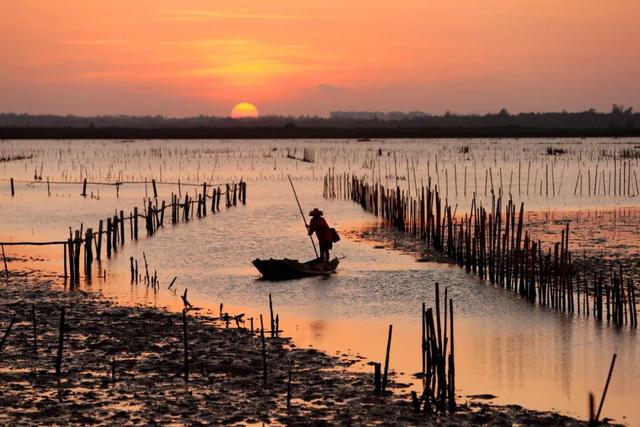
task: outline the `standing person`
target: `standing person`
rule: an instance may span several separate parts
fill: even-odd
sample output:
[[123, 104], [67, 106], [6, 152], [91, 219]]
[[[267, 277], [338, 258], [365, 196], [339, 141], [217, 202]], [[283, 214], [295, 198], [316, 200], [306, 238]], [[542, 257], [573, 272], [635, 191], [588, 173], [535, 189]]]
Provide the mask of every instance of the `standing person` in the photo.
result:
[[326, 221], [323, 217], [323, 212], [317, 208], [315, 208], [308, 214], [312, 217], [308, 227], [308, 234], [311, 236], [315, 232], [319, 242], [320, 252], [320, 259], [325, 262], [330, 262], [330, 256], [329, 252], [332, 248], [333, 242], [333, 234], [331, 229]]

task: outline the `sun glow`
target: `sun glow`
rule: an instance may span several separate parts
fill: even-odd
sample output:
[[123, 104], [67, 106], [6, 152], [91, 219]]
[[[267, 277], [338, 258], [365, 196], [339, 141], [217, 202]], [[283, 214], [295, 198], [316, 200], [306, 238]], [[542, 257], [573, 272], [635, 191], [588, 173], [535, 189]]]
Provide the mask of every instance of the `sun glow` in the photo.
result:
[[247, 102], [243, 102], [234, 106], [231, 112], [231, 117], [234, 119], [251, 118], [255, 118], [259, 117], [259, 112], [255, 105]]
[[[2, 63], [0, 78], [0, 110], [84, 115], [119, 114], [147, 115], [150, 111], [169, 116], [230, 115], [229, 105], [248, 99], [268, 108], [267, 114], [325, 114], [335, 110], [457, 112], [499, 111], [505, 105], [510, 111], [610, 109], [613, 101], [640, 106], [638, 76], [640, 60], [629, 54], [632, 40], [640, 40], [640, 27], [634, 22], [640, 11], [640, 1], [569, 0], [565, 1], [542, 0], [515, 2], [507, 0], [407, 1], [400, 7], [392, 0], [371, 0], [371, 6], [363, 9], [362, 2], [334, 0], [301, 2], [297, 0], [224, 2], [194, 0], [139, 1], [27, 0], [1, 3], [0, 23]], [[596, 93], [585, 92], [584, 87], [600, 87]]]

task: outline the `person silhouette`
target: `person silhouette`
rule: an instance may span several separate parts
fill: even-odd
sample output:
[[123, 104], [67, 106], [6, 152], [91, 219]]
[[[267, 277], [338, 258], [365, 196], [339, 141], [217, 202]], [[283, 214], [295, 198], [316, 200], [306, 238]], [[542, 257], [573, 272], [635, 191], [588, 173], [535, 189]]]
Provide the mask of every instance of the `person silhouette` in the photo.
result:
[[315, 233], [318, 239], [320, 250], [320, 259], [324, 262], [330, 262], [330, 251], [333, 246], [333, 240], [332, 231], [325, 219], [323, 217], [323, 212], [317, 208], [315, 208], [308, 214], [312, 217], [308, 226], [308, 233], [310, 236]]

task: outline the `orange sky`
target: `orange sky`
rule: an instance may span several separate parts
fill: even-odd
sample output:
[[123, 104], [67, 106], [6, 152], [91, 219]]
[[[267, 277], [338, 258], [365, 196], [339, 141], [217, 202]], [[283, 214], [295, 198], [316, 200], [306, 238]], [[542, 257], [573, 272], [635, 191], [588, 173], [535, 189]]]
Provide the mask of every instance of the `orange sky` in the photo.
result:
[[613, 102], [640, 107], [640, 1], [636, 0], [286, 0], [219, 1], [215, 0], [0, 0], [0, 112], [95, 114], [162, 114], [180, 116], [203, 114], [228, 115], [234, 104], [245, 100], [256, 104], [262, 114], [325, 114], [333, 110], [420, 110], [433, 113], [495, 111], [504, 106], [511, 111], [579, 110], [591, 107], [608, 111]]

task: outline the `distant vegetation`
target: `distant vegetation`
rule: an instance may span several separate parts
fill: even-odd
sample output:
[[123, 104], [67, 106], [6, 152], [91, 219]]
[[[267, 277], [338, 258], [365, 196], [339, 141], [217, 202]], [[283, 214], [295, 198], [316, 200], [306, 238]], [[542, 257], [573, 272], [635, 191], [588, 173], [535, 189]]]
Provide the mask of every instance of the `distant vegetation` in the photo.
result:
[[329, 117], [309, 116], [265, 116], [255, 119], [235, 120], [227, 117], [205, 116], [182, 118], [174, 118], [162, 116], [141, 116], [111, 115], [88, 117], [77, 116], [39, 115], [7, 113], [0, 114], [0, 127], [11, 128], [35, 127], [42, 128], [128, 128], [151, 129], [220, 128], [255, 127], [318, 128], [357, 128], [380, 129], [403, 128], [497, 128], [502, 127], [540, 129], [640, 129], [640, 114], [635, 112], [630, 108], [614, 104], [610, 113], [598, 112], [593, 109], [581, 112], [555, 112], [510, 114], [505, 108], [497, 113], [490, 113], [482, 115], [460, 115], [448, 112], [443, 115], [431, 115], [420, 112], [403, 113], [399, 112], [332, 112]]

